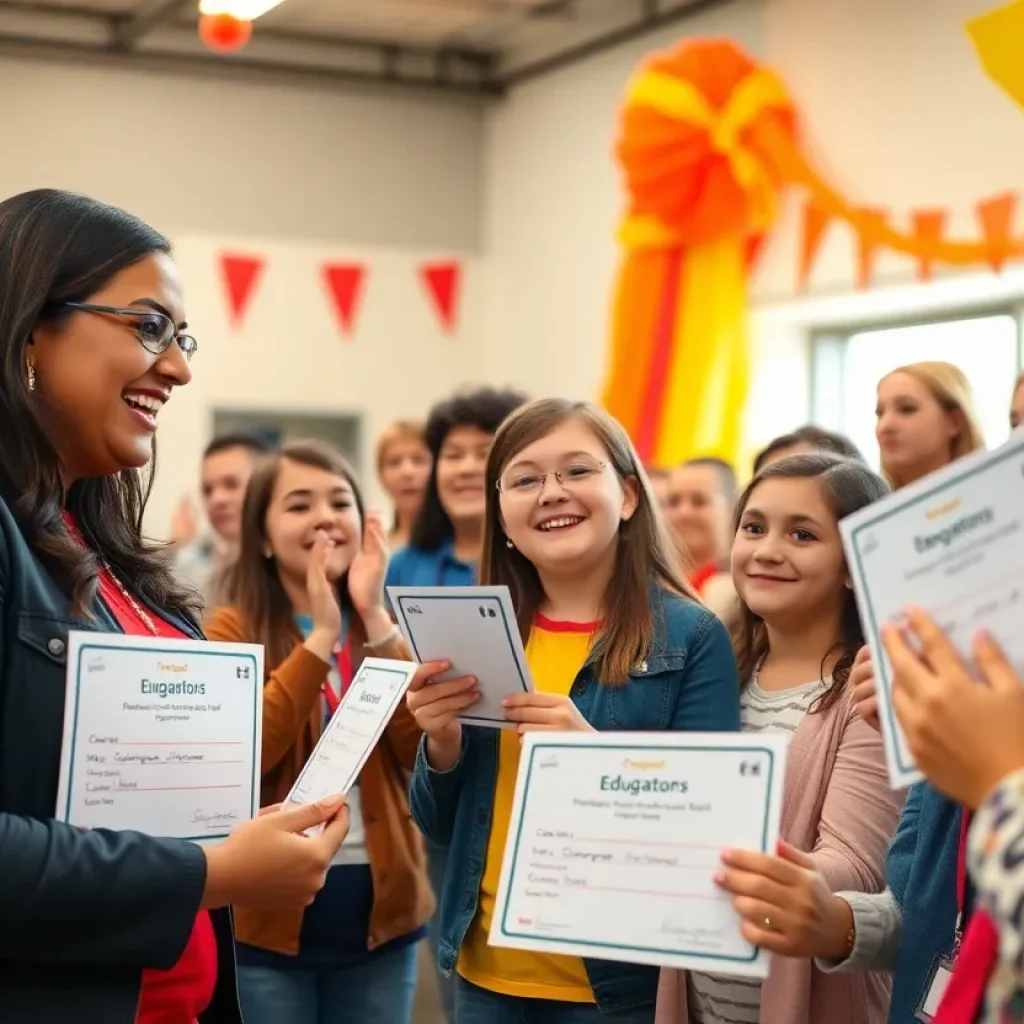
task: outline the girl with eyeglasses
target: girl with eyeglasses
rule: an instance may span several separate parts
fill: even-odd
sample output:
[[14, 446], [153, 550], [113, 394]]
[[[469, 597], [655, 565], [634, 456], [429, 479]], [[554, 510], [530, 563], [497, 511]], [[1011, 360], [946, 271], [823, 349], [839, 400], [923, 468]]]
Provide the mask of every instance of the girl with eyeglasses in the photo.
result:
[[424, 733], [410, 790], [413, 815], [429, 840], [448, 848], [448, 867], [441, 896], [439, 966], [444, 973], [457, 972], [457, 1024], [593, 1024], [605, 1020], [642, 1024], [653, 1022], [658, 973], [654, 967], [502, 949], [487, 944], [518, 769], [521, 734], [535, 730], [652, 730], [735, 731], [738, 727], [738, 679], [728, 636], [720, 622], [693, 599], [633, 448], [620, 424], [588, 403], [551, 399], [531, 402], [512, 414], [498, 430], [487, 464], [482, 583], [509, 586], [536, 691], [508, 699], [505, 713], [516, 729], [462, 728], [456, 716], [476, 701], [475, 679], [430, 682], [441, 670], [437, 662], [420, 667], [407, 701]]

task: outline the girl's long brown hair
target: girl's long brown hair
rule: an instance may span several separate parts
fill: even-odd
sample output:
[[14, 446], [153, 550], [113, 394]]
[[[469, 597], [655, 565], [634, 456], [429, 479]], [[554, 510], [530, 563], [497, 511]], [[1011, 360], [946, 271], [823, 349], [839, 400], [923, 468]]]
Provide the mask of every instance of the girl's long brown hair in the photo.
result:
[[[287, 462], [321, 470], [344, 479], [352, 489], [361, 524], [365, 525], [365, 505], [354, 474], [346, 459], [331, 446], [315, 440], [298, 440], [284, 444], [260, 462], [250, 479], [243, 508], [241, 538], [239, 555], [226, 580], [227, 599], [239, 612], [253, 642], [265, 646], [265, 666], [268, 673], [282, 663], [302, 639], [291, 603], [281, 583], [274, 558], [266, 557], [267, 544], [266, 525], [267, 512], [281, 468]], [[349, 623], [349, 634], [355, 646], [365, 640], [365, 630], [348, 599], [345, 576], [338, 583], [338, 597]]]
[[[889, 494], [887, 483], [860, 460], [823, 452], [815, 452], [787, 457], [764, 466], [747, 485], [737, 502], [734, 532], [738, 532], [745, 510], [756, 487], [766, 480], [797, 479], [816, 479], [824, 501], [837, 521]], [[841, 697], [857, 652], [865, 643], [855, 591], [848, 590], [842, 612], [839, 635], [821, 663], [821, 677], [824, 681], [827, 662], [835, 655], [839, 656], [831, 672], [832, 684], [813, 707], [812, 712], [823, 712], [832, 707]], [[753, 613], [742, 600], [738, 600], [736, 613], [730, 627], [740, 680], [746, 686], [769, 650], [767, 631], [763, 619]]]
[[614, 578], [603, 598], [601, 618], [604, 624], [596, 639], [592, 656], [599, 682], [622, 683], [649, 651], [656, 625], [650, 598], [651, 584], [656, 582], [668, 591], [697, 600], [682, 572], [676, 550], [668, 536], [637, 453], [620, 423], [593, 404], [562, 399], [542, 399], [527, 403], [504, 420], [496, 434], [487, 464], [485, 531], [480, 576], [482, 585], [507, 585], [516, 611], [520, 633], [525, 643], [544, 595], [537, 569], [516, 549], [507, 548], [501, 518], [498, 485], [503, 469], [525, 448], [570, 420], [579, 420], [589, 428], [607, 450], [609, 464], [622, 482], [637, 481], [638, 505], [631, 519], [621, 525]]

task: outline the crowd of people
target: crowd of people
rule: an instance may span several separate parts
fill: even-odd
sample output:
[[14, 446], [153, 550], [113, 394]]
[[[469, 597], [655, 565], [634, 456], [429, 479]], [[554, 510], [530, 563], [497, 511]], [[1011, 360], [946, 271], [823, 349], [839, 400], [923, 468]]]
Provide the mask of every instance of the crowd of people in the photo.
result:
[[[807, 425], [772, 441], [758, 456], [749, 482], [720, 458], [698, 457], [674, 467], [644, 467], [620, 424], [592, 404], [489, 388], [460, 391], [434, 406], [424, 424], [399, 420], [379, 437], [376, 471], [393, 504], [389, 518], [367, 508], [359, 480], [341, 453], [318, 441], [290, 441], [272, 450], [248, 436], [214, 438], [201, 459], [202, 521], [183, 503], [166, 544], [147, 540], [141, 530], [160, 407], [190, 380], [197, 343], [188, 332], [181, 285], [166, 239], [127, 213], [67, 192], [37, 191], [0, 202], [0, 613], [0, 1019], [17, 1024], [410, 1024], [420, 942], [429, 941], [449, 1024], [890, 1024], [1023, 1021], [1024, 688], [991, 639], [978, 637], [975, 666], [966, 665], [924, 611], [885, 635], [901, 722], [928, 781], [898, 793], [888, 783], [873, 674], [837, 524], [846, 517], [984, 445], [968, 381], [954, 365], [930, 361], [897, 368], [877, 383], [878, 474], [847, 439]], [[492, 947], [489, 940], [523, 734], [538, 729], [791, 733], [780, 842], [773, 854], [724, 850], [716, 883], [732, 902], [748, 941], [774, 954], [766, 981]], [[68, 630], [84, 628], [151, 636], [250, 642], [264, 646], [261, 814], [214, 847], [55, 822]], [[446, 662], [424, 663], [346, 800], [280, 808], [364, 656], [409, 657], [386, 602], [385, 585], [464, 586], [479, 582], [509, 587], [536, 690], [507, 701], [505, 731], [461, 726], [459, 716], [479, 698], [477, 679], [444, 679]], [[957, 1009], [935, 1011], [948, 973]], [[1017, 388], [1010, 422], [1024, 413], [1024, 387]]]

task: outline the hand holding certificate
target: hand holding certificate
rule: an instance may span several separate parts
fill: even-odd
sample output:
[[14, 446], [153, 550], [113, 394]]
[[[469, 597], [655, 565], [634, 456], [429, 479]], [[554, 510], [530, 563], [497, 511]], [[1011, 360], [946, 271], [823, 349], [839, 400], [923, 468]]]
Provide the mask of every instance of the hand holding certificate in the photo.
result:
[[892, 669], [880, 638], [883, 625], [901, 623], [905, 610], [916, 605], [930, 614], [967, 664], [971, 664], [971, 639], [984, 627], [999, 643], [1020, 675], [1024, 669], [1024, 509], [1024, 434], [1017, 433], [1001, 448], [968, 456], [842, 521], [841, 530], [874, 665], [880, 719], [893, 787], [902, 788], [922, 778], [892, 707]]
[[307, 803], [323, 799], [332, 795], [348, 793], [401, 701], [418, 666], [413, 663], [366, 657], [289, 794], [286, 804]]
[[744, 939], [740, 919], [714, 879], [721, 869], [720, 853], [729, 847], [771, 852], [777, 840], [788, 737], [732, 734], [610, 733], [529, 734], [524, 737], [518, 780], [490, 939], [491, 945], [760, 977], [767, 975], [767, 954]]
[[388, 594], [396, 613], [399, 628], [419, 663], [445, 660], [451, 667], [450, 671], [437, 676], [438, 682], [473, 677], [478, 681], [478, 700], [460, 710], [458, 719], [462, 724], [501, 728], [515, 727], [504, 714], [502, 701], [507, 697], [533, 691], [515, 615], [507, 587], [435, 587], [429, 588], [389, 587]]

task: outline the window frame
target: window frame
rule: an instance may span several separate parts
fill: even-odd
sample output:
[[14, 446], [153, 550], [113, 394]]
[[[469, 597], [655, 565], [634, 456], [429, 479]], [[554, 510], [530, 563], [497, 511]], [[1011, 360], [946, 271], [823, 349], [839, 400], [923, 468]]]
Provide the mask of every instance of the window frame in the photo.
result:
[[[1020, 374], [1024, 366], [1024, 296], [1013, 300], [959, 305], [954, 308], [901, 314], [887, 317], [846, 318], [832, 322], [823, 321], [816, 324], [809, 330], [807, 347], [808, 387], [810, 422], [822, 427], [842, 432], [847, 421], [846, 397], [841, 364], [851, 337], [861, 333], [902, 328], [921, 327], [989, 317], [1010, 316], [1015, 326], [1015, 374]], [[820, 368], [830, 360], [834, 367], [823, 372]], [[826, 394], [822, 389], [827, 380], [829, 386]]]

